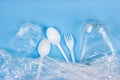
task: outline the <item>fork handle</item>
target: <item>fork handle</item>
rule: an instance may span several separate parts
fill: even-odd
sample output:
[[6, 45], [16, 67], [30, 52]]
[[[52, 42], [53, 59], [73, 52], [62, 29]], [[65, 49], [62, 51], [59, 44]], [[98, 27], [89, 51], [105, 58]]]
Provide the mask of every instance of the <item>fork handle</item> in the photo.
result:
[[75, 62], [75, 58], [73, 48], [70, 49], [72, 60], [74, 62]]
[[60, 44], [57, 45], [57, 46], [61, 52], [67, 63], [68, 62], [69, 64], [69, 61], [67, 57]]

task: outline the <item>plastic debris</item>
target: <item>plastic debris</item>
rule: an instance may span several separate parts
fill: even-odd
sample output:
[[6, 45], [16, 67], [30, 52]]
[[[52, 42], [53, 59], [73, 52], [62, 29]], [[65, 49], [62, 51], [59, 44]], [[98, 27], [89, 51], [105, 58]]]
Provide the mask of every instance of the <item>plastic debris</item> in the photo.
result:
[[[49, 57], [46, 57], [42, 65], [42, 71], [40, 76], [40, 80], [106, 80], [110, 79], [108, 78], [110, 71], [109, 72], [106, 62], [107, 64], [107, 61], [105, 57], [102, 57], [93, 62], [91, 65], [82, 64], [78, 63], [71, 63], [67, 64], [67, 63], [55, 60]], [[35, 76], [37, 73], [37, 71], [39, 63], [39, 58], [37, 59], [28, 58], [24, 57], [19, 57], [15, 55], [12, 55], [8, 52], [4, 50], [0, 50], [0, 80], [35, 80]], [[120, 57], [116, 57], [114, 61], [111, 62], [112, 66], [111, 67], [112, 72], [111, 75], [111, 80], [119, 80], [120, 78], [120, 65], [119, 67], [120, 61], [119, 59]]]
[[41, 28], [39, 26], [32, 23], [28, 23], [30, 22], [26, 23], [25, 23], [20, 29], [12, 40], [13, 41], [11, 41], [13, 46], [15, 49], [13, 50], [17, 50], [19, 52], [26, 53], [30, 53], [35, 49], [37, 44], [40, 39], [41, 35]]

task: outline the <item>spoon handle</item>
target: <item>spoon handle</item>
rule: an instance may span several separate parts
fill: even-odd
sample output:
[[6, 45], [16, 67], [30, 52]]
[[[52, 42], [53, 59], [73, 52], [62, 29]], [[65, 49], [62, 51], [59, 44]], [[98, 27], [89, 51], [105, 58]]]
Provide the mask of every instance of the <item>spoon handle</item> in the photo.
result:
[[38, 66], [38, 72], [37, 70], [36, 80], [39, 80], [39, 75], [40, 77], [41, 71], [42, 63], [44, 58], [45, 57], [41, 56]]
[[67, 63], [68, 62], [69, 64], [69, 61], [67, 57], [60, 44], [57, 45], [57, 46], [61, 52]]

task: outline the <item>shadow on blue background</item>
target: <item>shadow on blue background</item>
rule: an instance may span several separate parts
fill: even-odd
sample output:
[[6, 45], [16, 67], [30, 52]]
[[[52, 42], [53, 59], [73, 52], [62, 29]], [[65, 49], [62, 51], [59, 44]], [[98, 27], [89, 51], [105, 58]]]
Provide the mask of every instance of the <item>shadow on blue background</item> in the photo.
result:
[[[76, 59], [79, 60], [80, 53], [79, 52], [79, 39], [81, 35], [80, 34], [80, 28], [82, 25], [84, 23], [90, 20], [91, 19], [96, 20], [96, 19], [109, 25], [112, 33], [115, 35], [119, 34], [119, 29], [120, 23], [119, 25], [120, 19], [120, 8], [119, 10], [120, 5], [120, 1], [118, 0], [62, 0], [58, 1], [52, 0], [51, 1], [47, 0], [25, 0], [19, 0], [21, 1], [15, 0], [0, 0], [0, 48], [5, 48], [9, 47], [10, 48], [9, 44], [9, 40], [14, 36], [19, 29], [21, 25], [28, 21], [31, 21], [41, 26], [41, 25], [45, 25], [41, 27], [44, 28], [44, 26], [48, 27], [50, 26], [54, 27], [60, 31], [62, 37], [63, 37], [63, 34], [67, 32], [72, 32], [74, 36], [75, 40], [75, 51]], [[52, 50], [50, 54], [50, 56], [57, 57], [55, 58], [61, 57], [62, 59], [62, 55], [60, 54], [58, 49], [54, 46], [52, 46]], [[68, 55], [70, 54], [64, 44], [64, 40], [62, 39], [61, 44], [62, 42], [62, 47], [64, 48]], [[45, 33], [43, 30], [43, 34], [45, 35]], [[54, 51], [53, 49], [54, 47]]]

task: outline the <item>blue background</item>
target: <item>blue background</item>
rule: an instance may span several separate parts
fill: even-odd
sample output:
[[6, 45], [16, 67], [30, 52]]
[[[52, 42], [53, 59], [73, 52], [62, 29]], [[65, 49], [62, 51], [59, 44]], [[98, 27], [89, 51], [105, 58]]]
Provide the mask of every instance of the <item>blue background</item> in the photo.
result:
[[[39, 25], [42, 25], [42, 28], [51, 26], [56, 28], [61, 33], [61, 37], [63, 38], [63, 34], [67, 32], [72, 32], [74, 36], [75, 40], [75, 46], [74, 50], [75, 50], [76, 59], [79, 60], [80, 53], [79, 52], [79, 48], [80, 28], [82, 24], [92, 19], [93, 20], [99, 20], [109, 25], [111, 33], [116, 36], [116, 35], [120, 33], [119, 29], [120, 23], [120, 1], [118, 0], [18, 0], [0, 0], [0, 49], [5, 48], [10, 48], [9, 41], [16, 33], [19, 29], [21, 25], [28, 21], [31, 21]], [[52, 46], [52, 49], [50, 54], [49, 55], [56, 58], [63, 58], [58, 49], [54, 46]], [[67, 55], [71, 54], [68, 51], [68, 50], [64, 44], [64, 40], [62, 39], [61, 43]], [[44, 29], [43, 32], [44, 38], [46, 34], [45, 35]]]

